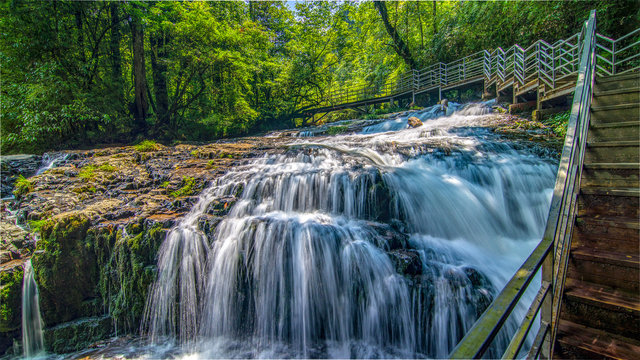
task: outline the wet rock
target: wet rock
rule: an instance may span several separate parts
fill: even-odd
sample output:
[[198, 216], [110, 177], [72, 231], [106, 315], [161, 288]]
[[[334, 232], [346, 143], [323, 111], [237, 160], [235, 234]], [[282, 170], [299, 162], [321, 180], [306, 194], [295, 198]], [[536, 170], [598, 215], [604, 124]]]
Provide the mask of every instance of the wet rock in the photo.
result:
[[406, 248], [409, 236], [405, 233], [398, 230], [387, 224], [374, 222], [370, 222], [366, 225], [375, 231], [377, 236], [383, 240], [383, 244], [379, 246], [389, 250], [403, 249]]
[[408, 123], [409, 127], [414, 128], [418, 127], [423, 125], [422, 121], [418, 118], [413, 116], [408, 118]]
[[233, 205], [238, 199], [234, 196], [230, 196], [221, 198], [212, 201], [207, 208], [205, 212], [208, 214], [216, 216], [222, 216], [227, 215]]
[[0, 197], [3, 198], [11, 196], [13, 191], [15, 180], [21, 175], [26, 178], [32, 176], [36, 172], [40, 165], [42, 157], [38, 155], [27, 155], [22, 154], [18, 155], [0, 156]]
[[114, 330], [112, 324], [112, 319], [107, 316], [101, 316], [99, 317], [89, 317], [77, 319], [73, 321], [60, 324], [54, 327], [44, 330], [44, 342], [46, 350], [58, 353], [65, 353], [80, 350], [99, 340], [106, 338], [112, 335]]
[[402, 274], [407, 275], [414, 276], [422, 274], [422, 262], [419, 255], [417, 251], [408, 249], [396, 249], [398, 250], [393, 250], [388, 253], [398, 272]]
[[199, 227], [208, 238], [211, 239], [214, 237], [215, 230], [218, 224], [222, 221], [223, 217], [206, 214], [203, 214], [198, 221]]

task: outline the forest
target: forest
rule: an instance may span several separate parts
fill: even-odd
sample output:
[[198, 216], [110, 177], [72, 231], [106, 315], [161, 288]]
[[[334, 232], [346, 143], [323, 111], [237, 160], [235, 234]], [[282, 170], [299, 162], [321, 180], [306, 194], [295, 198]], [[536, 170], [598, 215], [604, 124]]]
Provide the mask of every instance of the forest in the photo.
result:
[[286, 2], [247, 1], [179, 2], [113, 1], [108, 2], [42, 1], [5, 0], [0, 5], [1, 123], [1, 153], [39, 153], [51, 150], [134, 143], [149, 139], [167, 143], [214, 140], [300, 125], [299, 109], [319, 103], [326, 92], [354, 85], [380, 85], [388, 78], [410, 69], [419, 69], [439, 61], [446, 62], [480, 50], [517, 44], [527, 45], [538, 39], [553, 41], [577, 33], [592, 8], [598, 12], [598, 31], [614, 38], [639, 27], [640, 7], [638, 1], [556, 1], [542, 2], [408, 1], [388, 2], [366, 1], [308, 1]]

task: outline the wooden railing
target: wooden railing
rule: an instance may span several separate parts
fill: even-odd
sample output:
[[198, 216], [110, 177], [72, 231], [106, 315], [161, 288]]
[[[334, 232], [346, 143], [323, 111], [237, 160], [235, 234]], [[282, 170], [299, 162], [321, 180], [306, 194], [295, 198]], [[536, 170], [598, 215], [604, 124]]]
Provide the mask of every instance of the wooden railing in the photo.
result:
[[[581, 34], [576, 34], [568, 38], [550, 44], [540, 39], [525, 49], [516, 44], [506, 49], [498, 48], [491, 51], [484, 50], [449, 63], [437, 63], [420, 70], [412, 70], [390, 78], [382, 84], [341, 88], [323, 94], [317, 101], [317, 107], [331, 107], [349, 103], [355, 103], [372, 99], [399, 96], [410, 93], [414, 94], [440, 88], [445, 89], [480, 79], [485, 80], [485, 87], [495, 84], [499, 88], [513, 84], [515, 91], [529, 84], [543, 87], [547, 92], [573, 83], [577, 75], [580, 53]], [[597, 75], [611, 75], [640, 69], [640, 28], [616, 40], [596, 33], [597, 63]]]
[[[577, 206], [577, 195], [579, 191], [590, 116], [590, 110], [596, 66], [596, 22], [595, 11], [592, 11], [580, 34], [567, 40], [548, 46], [553, 49], [552, 56], [544, 62], [553, 62], [551, 77], [545, 79], [552, 83], [557, 79], [573, 74], [573, 67], [577, 65], [577, 80], [568, 127], [545, 231], [542, 240], [497, 297], [450, 354], [449, 358], [478, 358], [482, 357], [498, 334], [536, 275], [542, 267], [542, 282], [538, 291], [524, 318], [513, 336], [502, 358], [512, 359], [517, 357], [538, 315], [540, 315], [540, 327], [532, 346], [529, 350], [527, 358], [539, 358], [541, 351], [546, 358], [552, 353], [559, 315]], [[579, 54], [580, 62], [574, 65], [574, 58]], [[539, 46], [546, 47], [547, 43], [540, 43]], [[525, 49], [522, 57], [527, 58]]]

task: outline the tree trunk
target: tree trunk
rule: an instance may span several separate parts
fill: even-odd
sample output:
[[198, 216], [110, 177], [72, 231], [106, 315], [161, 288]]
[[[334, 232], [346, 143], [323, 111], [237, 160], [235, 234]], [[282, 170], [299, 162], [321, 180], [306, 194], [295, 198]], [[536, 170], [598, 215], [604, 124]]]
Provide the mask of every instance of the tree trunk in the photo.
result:
[[421, 49], [425, 48], [424, 47], [424, 41], [423, 26], [420, 9], [420, 1], [416, 1], [416, 10], [418, 14], [419, 25], [420, 33], [421, 45]]
[[134, 131], [145, 133], [146, 129], [146, 120], [149, 105], [147, 95], [147, 85], [145, 64], [144, 51], [144, 37], [142, 25], [139, 19], [132, 15], [130, 23], [132, 38], [134, 87], [135, 99], [133, 108], [134, 122]]
[[379, 12], [386, 29], [388, 33], [392, 39], [394, 44], [394, 48], [397, 53], [405, 62], [411, 69], [417, 69], [417, 64], [411, 54], [409, 49], [406, 44], [399, 35], [396, 29], [390, 24], [386, 4], [382, 1], [374, 1], [374, 5]]
[[120, 22], [118, 16], [118, 5], [115, 1], [110, 4], [111, 27], [110, 34], [110, 51], [111, 73], [112, 81], [115, 91], [116, 96], [119, 101], [124, 101], [122, 70], [120, 47], [121, 36], [120, 27]]
[[436, 11], [437, 2], [434, 0], [433, 3], [433, 33], [434, 37], [438, 32], [437, 27], [437, 9]]
[[150, 35], [151, 53], [151, 61], [153, 81], [156, 108], [155, 106], [157, 120], [156, 125], [156, 129], [167, 129], [169, 123], [169, 102], [166, 78], [167, 66], [166, 62], [167, 54], [166, 46], [168, 41], [165, 35], [161, 33], [159, 34]]
[[82, 8], [77, 8], [74, 13], [75, 17], [75, 23], [77, 31], [77, 43], [79, 50], [80, 58], [83, 65], [85, 65], [86, 60], [84, 50], [85, 52], [84, 45], [84, 40], [82, 14]]

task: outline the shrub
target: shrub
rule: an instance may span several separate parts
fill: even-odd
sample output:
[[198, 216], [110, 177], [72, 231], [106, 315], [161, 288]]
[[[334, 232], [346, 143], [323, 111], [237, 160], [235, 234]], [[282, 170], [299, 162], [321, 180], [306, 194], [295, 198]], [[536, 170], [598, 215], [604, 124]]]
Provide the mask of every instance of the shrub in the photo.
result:
[[134, 146], [135, 150], [139, 152], [146, 152], [155, 151], [160, 149], [160, 145], [154, 141], [149, 140], [145, 140], [140, 143]]
[[21, 196], [33, 191], [34, 187], [31, 181], [27, 179], [23, 176], [19, 175], [14, 184], [15, 188], [13, 192], [15, 196]]
[[566, 135], [568, 123], [570, 116], [570, 110], [565, 112], [555, 114], [548, 119], [542, 121], [546, 126], [550, 127], [557, 136], [564, 138]]

